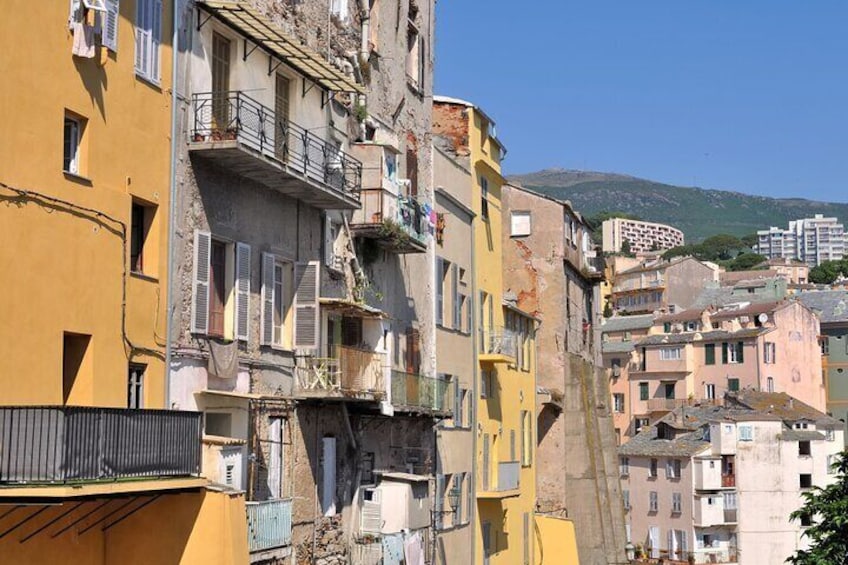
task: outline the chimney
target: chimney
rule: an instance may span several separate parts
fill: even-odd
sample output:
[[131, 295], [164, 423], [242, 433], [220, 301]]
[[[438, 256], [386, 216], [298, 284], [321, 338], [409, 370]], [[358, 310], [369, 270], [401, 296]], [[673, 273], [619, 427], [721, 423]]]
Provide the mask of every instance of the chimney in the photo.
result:
[[794, 398], [790, 397], [788, 403], [789, 410], [794, 408]]

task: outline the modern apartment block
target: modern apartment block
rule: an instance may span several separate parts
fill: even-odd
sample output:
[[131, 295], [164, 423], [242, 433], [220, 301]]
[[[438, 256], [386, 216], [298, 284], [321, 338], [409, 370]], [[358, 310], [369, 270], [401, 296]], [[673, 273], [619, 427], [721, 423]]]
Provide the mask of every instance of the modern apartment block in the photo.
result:
[[832, 291], [802, 292], [797, 295], [798, 300], [815, 312], [820, 321], [820, 341], [822, 360], [822, 367], [826, 389], [827, 413], [841, 421], [844, 426], [848, 419], [848, 290]]
[[[452, 98], [435, 97], [433, 126], [438, 147], [463, 165], [471, 174], [471, 208], [475, 215], [473, 239], [474, 271], [471, 283], [476, 291], [476, 307], [472, 315], [477, 349], [478, 394], [474, 400], [477, 421], [475, 456], [474, 563], [487, 564], [530, 563], [546, 541], [538, 535], [534, 514], [536, 498], [535, 401], [536, 354], [535, 340], [536, 319], [519, 308], [505, 293], [501, 234], [506, 218], [503, 211], [503, 180], [500, 164], [505, 151], [495, 132], [495, 124], [480, 108], [469, 102]], [[445, 223], [445, 238], [450, 227]], [[564, 530], [553, 530], [562, 536]]]
[[691, 307], [707, 285], [718, 282], [719, 268], [714, 264], [700, 261], [691, 257], [681, 257], [669, 261], [657, 260], [645, 261], [631, 268], [616, 273], [608, 302], [614, 312], [625, 314], [637, 314], [679, 310]]
[[603, 253], [620, 253], [627, 243], [631, 252], [636, 253], [665, 250], [684, 245], [684, 235], [681, 230], [665, 224], [620, 218], [612, 218], [602, 222]]
[[171, 110], [171, 38], [173, 1], [31, 2], [12, 0], [0, 25], [4, 42], [28, 56], [2, 58], [0, 65], [7, 86], [0, 110], [4, 126], [0, 149], [0, 279], [3, 285], [0, 364], [0, 549], [3, 562], [113, 564], [132, 559], [154, 563], [201, 562], [215, 564], [241, 563], [237, 556], [246, 554], [247, 533], [243, 494], [212, 488], [201, 474], [201, 413], [169, 411], [169, 384], [166, 380]]
[[833, 461], [843, 447], [843, 427], [840, 422], [784, 393], [745, 391], [726, 393], [724, 407], [701, 404], [676, 408], [655, 424], [646, 428], [620, 448], [620, 470], [634, 553], [639, 557], [705, 563], [739, 564], [782, 563], [798, 549], [808, 546], [810, 540], [801, 534], [815, 517], [804, 517], [799, 521], [791, 521], [788, 515], [802, 506], [804, 493], [815, 487], [824, 487], [834, 481]]
[[504, 185], [503, 190], [503, 214], [508, 220], [503, 231], [505, 282], [509, 294], [516, 297], [518, 307], [540, 319], [535, 339], [538, 345], [536, 403], [538, 427], [536, 466], [537, 520], [572, 520], [579, 534], [577, 542], [581, 563], [600, 564], [624, 562], [625, 532], [616, 462], [616, 446], [610, 409], [605, 401], [609, 396], [609, 381], [602, 377], [600, 343], [600, 285], [604, 270], [592, 247], [590, 229], [580, 215], [570, 205], [516, 186]]
[[787, 229], [772, 226], [767, 230], [758, 230], [757, 252], [771, 259], [781, 258], [798, 260], [810, 266], [815, 266], [825, 261], [840, 260], [845, 256], [846, 246], [846, 237], [843, 224], [835, 217], [825, 217], [821, 214], [815, 214], [813, 218], [808, 218], [790, 221]]
[[[379, 563], [398, 550], [433, 560], [437, 481], [436, 421], [452, 423], [454, 382], [436, 373], [433, 203], [431, 134], [433, 2], [375, 3], [363, 12], [346, 3], [309, 1], [290, 11], [275, 2], [239, 3], [209, 0], [186, 6], [180, 37], [186, 43], [179, 60], [179, 133], [177, 226], [172, 378], [172, 399], [178, 408], [204, 412], [204, 472], [222, 486], [247, 492], [251, 561]], [[471, 496], [470, 477], [459, 495], [465, 505]]]

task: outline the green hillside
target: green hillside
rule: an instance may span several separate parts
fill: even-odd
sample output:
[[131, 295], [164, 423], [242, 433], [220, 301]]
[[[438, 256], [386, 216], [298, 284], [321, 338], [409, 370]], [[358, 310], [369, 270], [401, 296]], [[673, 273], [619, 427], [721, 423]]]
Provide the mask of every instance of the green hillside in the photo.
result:
[[688, 242], [696, 242], [715, 234], [726, 233], [742, 236], [770, 226], [786, 227], [787, 221], [811, 216], [817, 212], [848, 221], [848, 204], [818, 202], [799, 198], [781, 199], [749, 195], [736, 192], [669, 185], [624, 175], [559, 169], [552, 169], [528, 174], [509, 176], [510, 180], [554, 198], [571, 201], [575, 209], [588, 216], [603, 211], [624, 212], [638, 216], [645, 220], [670, 224], [682, 230]]

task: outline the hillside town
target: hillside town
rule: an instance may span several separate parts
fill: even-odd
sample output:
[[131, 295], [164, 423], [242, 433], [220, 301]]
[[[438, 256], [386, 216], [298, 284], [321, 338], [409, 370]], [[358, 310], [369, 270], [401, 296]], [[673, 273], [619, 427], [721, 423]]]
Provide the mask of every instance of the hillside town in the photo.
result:
[[[37, 3], [13, 0], [0, 32], [40, 61], [38, 74], [23, 60], [0, 65], [11, 88], [0, 108], [6, 132], [0, 143], [0, 280], [5, 288], [0, 344], [0, 563], [283, 565], [474, 565], [778, 564], [811, 545], [805, 533], [820, 517], [802, 511], [807, 494], [836, 483], [848, 416], [848, 295], [845, 235], [839, 219], [819, 215], [758, 231], [756, 244], [730, 249], [727, 261], [748, 253], [761, 258], [747, 270], [690, 253], [682, 229], [613, 213], [600, 227], [569, 202], [508, 179], [503, 169], [510, 140], [500, 137], [485, 102], [434, 90], [435, 0], [82, 0]], [[830, 265], [833, 281], [812, 282], [811, 271]]]

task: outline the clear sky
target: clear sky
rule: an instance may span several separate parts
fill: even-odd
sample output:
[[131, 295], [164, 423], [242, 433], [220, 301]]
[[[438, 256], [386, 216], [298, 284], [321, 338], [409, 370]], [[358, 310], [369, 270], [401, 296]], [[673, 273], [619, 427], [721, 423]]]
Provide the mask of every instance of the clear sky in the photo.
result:
[[436, 93], [469, 99], [482, 107], [497, 123], [497, 131], [509, 150], [504, 166], [508, 174], [560, 167], [624, 173], [674, 184], [734, 190], [755, 194], [848, 202], [848, 0], [529, 0], [521, 3], [504, 0], [438, 0], [436, 27]]

